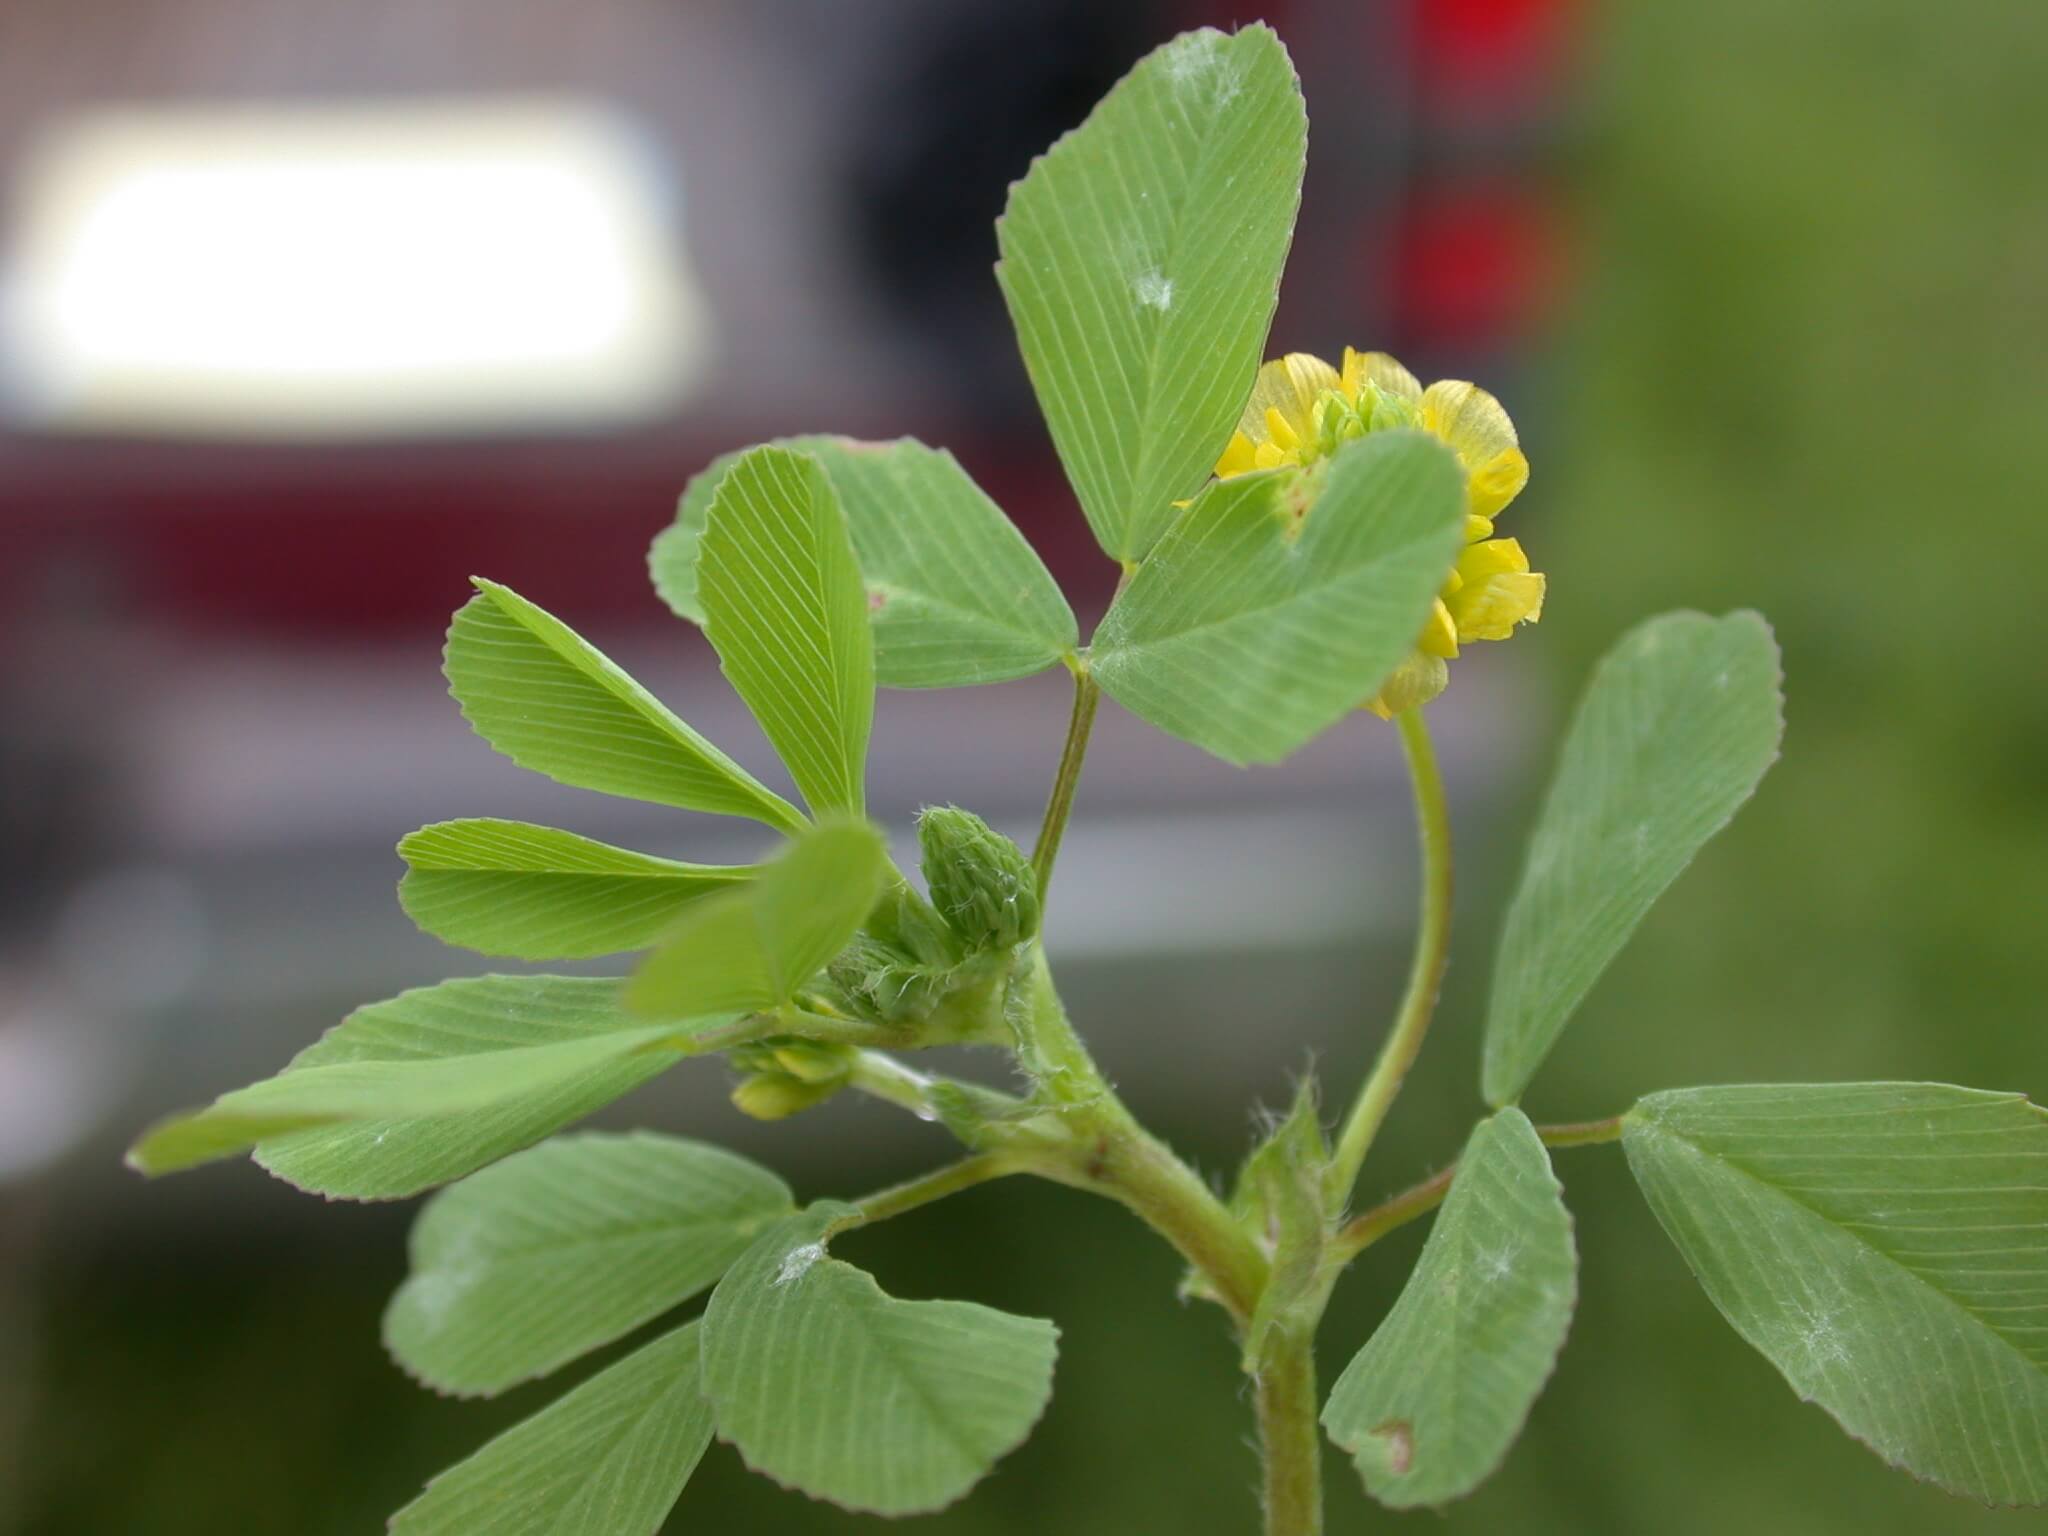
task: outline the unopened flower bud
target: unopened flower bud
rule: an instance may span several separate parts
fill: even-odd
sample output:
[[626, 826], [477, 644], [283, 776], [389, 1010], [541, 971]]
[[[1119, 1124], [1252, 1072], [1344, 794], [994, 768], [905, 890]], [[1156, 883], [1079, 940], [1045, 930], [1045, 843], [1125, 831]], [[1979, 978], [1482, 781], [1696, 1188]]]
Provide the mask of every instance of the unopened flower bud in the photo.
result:
[[862, 933], [828, 964], [826, 975], [847, 1009], [858, 1017], [881, 1024], [900, 1024], [924, 1018], [938, 1005], [945, 992], [944, 972], [921, 964], [894, 947]]
[[1039, 928], [1040, 910], [1036, 877], [1028, 860], [1015, 843], [992, 830], [980, 817], [956, 807], [933, 807], [922, 813], [918, 825], [923, 870], [933, 903], [955, 933], [971, 950], [1011, 946], [1033, 937]]
[[766, 1121], [779, 1120], [812, 1107], [831, 1097], [843, 1085], [839, 1080], [823, 1083], [806, 1082], [784, 1072], [763, 1072], [744, 1079], [732, 1092], [731, 1101], [742, 1112], [754, 1118]]
[[772, 1053], [775, 1062], [782, 1072], [807, 1084], [823, 1084], [840, 1082], [850, 1073], [852, 1062], [851, 1047], [806, 1040], [792, 1040], [775, 1046]]

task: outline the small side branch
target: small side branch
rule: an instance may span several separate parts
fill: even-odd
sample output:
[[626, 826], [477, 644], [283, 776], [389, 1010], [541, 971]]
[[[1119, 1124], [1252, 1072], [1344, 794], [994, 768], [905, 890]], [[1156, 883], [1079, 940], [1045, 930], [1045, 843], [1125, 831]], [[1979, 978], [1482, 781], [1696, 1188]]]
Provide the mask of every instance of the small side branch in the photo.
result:
[[[1446, 1198], [1456, 1173], [1455, 1163], [1348, 1221], [1329, 1241], [1329, 1262], [1341, 1266], [1389, 1233], [1433, 1211]], [[1621, 1139], [1624, 1118], [1618, 1115], [1598, 1120], [1537, 1126], [1537, 1134], [1547, 1147], [1566, 1148], [1605, 1144]]]
[[1025, 1170], [1024, 1162], [1000, 1151], [977, 1154], [852, 1202], [859, 1208], [864, 1223], [875, 1223], [902, 1215], [972, 1187]]

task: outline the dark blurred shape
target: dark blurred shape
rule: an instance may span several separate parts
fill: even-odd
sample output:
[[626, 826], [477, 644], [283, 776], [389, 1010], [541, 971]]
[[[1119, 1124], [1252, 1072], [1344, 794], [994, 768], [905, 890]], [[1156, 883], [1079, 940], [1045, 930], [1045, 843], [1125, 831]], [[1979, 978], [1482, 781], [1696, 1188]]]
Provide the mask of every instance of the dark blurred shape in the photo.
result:
[[1425, 91], [1462, 116], [1483, 121], [1545, 108], [1567, 54], [1578, 9], [1577, 0], [1425, 0], [1412, 8], [1416, 34], [1416, 77]]
[[1418, 189], [1404, 211], [1392, 252], [1392, 290], [1403, 333], [1427, 337], [1435, 346], [1466, 352], [1492, 347], [1527, 333], [1552, 307], [1560, 281], [1561, 247], [1556, 215], [1549, 200], [1519, 178], [1498, 174]]
[[834, 147], [835, 178], [852, 250], [868, 287], [896, 326], [962, 387], [996, 395], [995, 405], [1012, 411], [1030, 406], [1002, 300], [991, 275], [995, 252], [992, 224], [1032, 158], [1073, 127], [1162, 31], [1157, 3], [1052, 0], [1028, 6], [921, 5], [902, 21], [892, 45], [872, 55], [879, 67], [859, 88], [848, 131]]

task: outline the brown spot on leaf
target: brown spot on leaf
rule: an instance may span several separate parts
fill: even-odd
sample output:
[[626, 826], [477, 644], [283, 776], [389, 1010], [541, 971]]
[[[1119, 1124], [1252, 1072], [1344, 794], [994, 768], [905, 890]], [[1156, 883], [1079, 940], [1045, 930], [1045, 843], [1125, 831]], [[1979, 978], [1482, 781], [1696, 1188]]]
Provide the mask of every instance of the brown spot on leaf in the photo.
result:
[[1412, 1425], [1406, 1421], [1392, 1420], [1374, 1428], [1370, 1433], [1385, 1440], [1388, 1465], [1393, 1475], [1405, 1475], [1413, 1464], [1414, 1446]]
[[869, 589], [868, 596], [868, 606], [871, 613], [879, 612], [884, 608], [888, 600], [888, 594], [882, 589], [878, 587]]

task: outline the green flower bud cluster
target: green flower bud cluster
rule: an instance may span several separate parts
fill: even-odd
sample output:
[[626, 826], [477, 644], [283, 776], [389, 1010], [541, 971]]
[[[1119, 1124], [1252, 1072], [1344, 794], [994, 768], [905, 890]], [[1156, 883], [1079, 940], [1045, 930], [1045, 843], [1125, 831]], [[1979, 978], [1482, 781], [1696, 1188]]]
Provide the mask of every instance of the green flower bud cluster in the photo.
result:
[[923, 870], [933, 903], [955, 936], [971, 952], [1010, 947], [1035, 937], [1041, 920], [1037, 879], [1028, 859], [1014, 842], [991, 829], [982, 818], [957, 807], [931, 807], [922, 812], [918, 824]]
[[1368, 380], [1360, 389], [1355, 402], [1336, 389], [1324, 390], [1311, 408], [1313, 457], [1332, 457], [1342, 445], [1371, 432], [1416, 425], [1417, 412], [1409, 402]]
[[924, 963], [902, 948], [863, 932], [827, 965], [826, 976], [837, 1002], [856, 1017], [891, 1026], [913, 1024], [932, 1015], [948, 993], [952, 966]]

